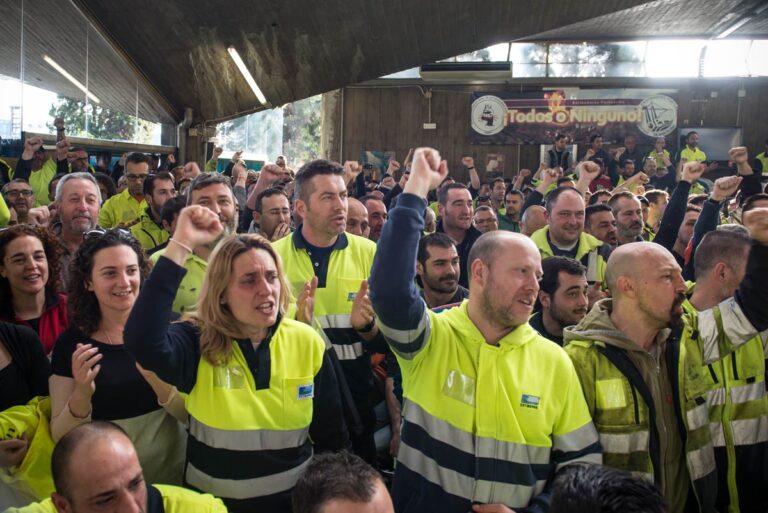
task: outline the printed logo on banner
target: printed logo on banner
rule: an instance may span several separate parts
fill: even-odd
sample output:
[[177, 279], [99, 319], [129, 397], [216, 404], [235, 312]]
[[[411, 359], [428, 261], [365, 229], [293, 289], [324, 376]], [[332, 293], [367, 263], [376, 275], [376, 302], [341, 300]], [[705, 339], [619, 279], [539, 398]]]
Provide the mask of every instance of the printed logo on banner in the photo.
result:
[[656, 94], [644, 99], [639, 106], [642, 111], [642, 117], [637, 127], [645, 134], [652, 137], [662, 137], [668, 135], [676, 129], [677, 115], [677, 103], [673, 99], [666, 95], [660, 94]]
[[472, 104], [471, 109], [471, 127], [477, 132], [484, 135], [494, 135], [504, 130], [507, 111], [507, 107], [505, 103], [501, 98], [491, 95], [486, 95], [476, 99]]

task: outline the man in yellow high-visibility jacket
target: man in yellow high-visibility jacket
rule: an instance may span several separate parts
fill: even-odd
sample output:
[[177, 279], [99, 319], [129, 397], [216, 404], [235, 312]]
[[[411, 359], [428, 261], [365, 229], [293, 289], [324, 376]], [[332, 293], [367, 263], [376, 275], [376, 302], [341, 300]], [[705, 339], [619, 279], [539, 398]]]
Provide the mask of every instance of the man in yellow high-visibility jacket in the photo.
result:
[[535, 244], [523, 235], [502, 230], [484, 234], [474, 244], [467, 261], [471, 297], [459, 306], [437, 313], [428, 310], [414, 283], [416, 257], [428, 192], [444, 180], [448, 168], [435, 149], [416, 149], [410, 177], [381, 234], [371, 274], [370, 295], [381, 332], [397, 357], [403, 376], [403, 424], [392, 493], [396, 511], [439, 511], [443, 513], [521, 510], [532, 512], [546, 511], [549, 500], [547, 482], [558, 468], [577, 461], [601, 463], [596, 431], [589, 415], [575, 369], [563, 349], [540, 336], [528, 323], [539, 288], [538, 280], [541, 275], [541, 257]]
[[139, 511], [143, 513], [226, 513], [227, 509], [219, 498], [174, 486], [160, 485], [155, 486], [145, 482], [137, 454], [132, 442], [121, 428], [109, 422], [99, 421], [80, 425], [63, 437], [54, 448], [51, 467], [56, 490], [49, 499], [11, 512], [24, 513], [44, 513], [53, 512], [66, 513], [98, 511]]

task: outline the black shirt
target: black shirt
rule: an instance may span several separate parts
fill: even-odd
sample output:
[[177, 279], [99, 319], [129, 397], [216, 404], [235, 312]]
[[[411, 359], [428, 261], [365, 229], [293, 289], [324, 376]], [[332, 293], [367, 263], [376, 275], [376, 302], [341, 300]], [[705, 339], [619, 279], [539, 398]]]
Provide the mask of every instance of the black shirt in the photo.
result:
[[[470, 226], [466, 233], [463, 241], [459, 244], [457, 244], [457, 252], [459, 256], [460, 270], [459, 285], [466, 288], [469, 286], [468, 281], [468, 261], [470, 251], [475, 241], [483, 234], [473, 226]], [[436, 232], [444, 232], [443, 223], [441, 219], [437, 225]]]
[[541, 335], [546, 338], [556, 343], [561, 346], [563, 346], [564, 340], [562, 336], [556, 336], [549, 333], [546, 329], [543, 324], [543, 316], [542, 312], [536, 312], [528, 321], [531, 326]]
[[0, 370], [0, 412], [13, 406], [25, 404], [35, 396], [48, 396], [48, 383], [49, 365], [42, 345], [38, 337], [33, 330], [27, 327], [4, 322], [0, 322], [0, 342], [11, 356], [11, 363]]
[[[430, 308], [433, 310], [442, 310], [444, 306], [449, 306], [454, 305], [461, 302], [469, 297], [469, 291], [463, 286], [459, 285], [456, 292], [453, 296], [448, 302], [443, 305], [438, 305]], [[424, 298], [424, 292], [422, 289], [420, 292], [422, 298]]]
[[136, 361], [123, 345], [112, 345], [103, 343], [86, 336], [75, 328], [69, 328], [60, 335], [54, 347], [51, 365], [51, 374], [72, 378], [71, 361], [77, 343], [92, 344], [103, 356], [100, 362], [101, 368], [95, 380], [95, 391], [92, 397], [92, 420], [115, 420], [131, 418], [146, 414], [161, 408], [155, 393], [136, 367]]

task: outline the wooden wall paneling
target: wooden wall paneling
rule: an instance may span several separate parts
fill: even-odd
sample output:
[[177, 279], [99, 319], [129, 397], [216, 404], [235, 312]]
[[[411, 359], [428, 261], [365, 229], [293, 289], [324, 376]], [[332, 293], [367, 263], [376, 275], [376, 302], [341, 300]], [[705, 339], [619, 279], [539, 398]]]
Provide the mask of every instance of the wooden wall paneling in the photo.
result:
[[[345, 122], [343, 138], [346, 158], [358, 158], [360, 150], [367, 148], [377, 148], [396, 151], [398, 159], [402, 161], [411, 147], [428, 145], [437, 148], [448, 162], [451, 174], [456, 180], [467, 181], [468, 177], [461, 165], [461, 158], [466, 154], [474, 157], [482, 179], [487, 155], [491, 153], [499, 153], [505, 156], [505, 176], [512, 177], [517, 173], [519, 156], [519, 167], [535, 170], [539, 164], [539, 145], [526, 145], [518, 147], [513, 145], [470, 145], [469, 118], [470, 92], [476, 90], [492, 92], [510, 90], [510, 86], [501, 85], [473, 86], [434, 86], [432, 88], [432, 122], [437, 123], [437, 130], [423, 130], [423, 123], [428, 121], [428, 103], [418, 88], [410, 86], [394, 88], [355, 88], [346, 90], [344, 109]], [[743, 86], [741, 80], [721, 81], [691, 81], [687, 85], [678, 86], [679, 126], [699, 126], [703, 120], [705, 127], [736, 126], [739, 109], [738, 89], [744, 86], [747, 96], [742, 98], [740, 122], [744, 132], [744, 141], [753, 155], [763, 151], [765, 139], [768, 135], [768, 119], [765, 108], [768, 103], [768, 80], [752, 81]], [[620, 87], [620, 84], [605, 83], [605, 88]], [[711, 98], [711, 90], [718, 90], [718, 98]], [[377, 120], [378, 127], [371, 125], [371, 119]], [[706, 151], [706, 142], [702, 140], [702, 146]]]

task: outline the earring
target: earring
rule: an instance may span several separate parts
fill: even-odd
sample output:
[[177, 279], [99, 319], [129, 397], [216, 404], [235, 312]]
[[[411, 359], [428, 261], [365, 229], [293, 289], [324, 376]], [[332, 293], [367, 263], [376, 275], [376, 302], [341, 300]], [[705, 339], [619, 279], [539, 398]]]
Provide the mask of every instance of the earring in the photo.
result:
[[226, 304], [226, 301], [224, 297], [220, 297], [219, 302], [222, 305]]

